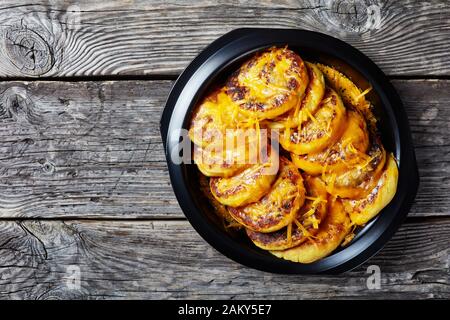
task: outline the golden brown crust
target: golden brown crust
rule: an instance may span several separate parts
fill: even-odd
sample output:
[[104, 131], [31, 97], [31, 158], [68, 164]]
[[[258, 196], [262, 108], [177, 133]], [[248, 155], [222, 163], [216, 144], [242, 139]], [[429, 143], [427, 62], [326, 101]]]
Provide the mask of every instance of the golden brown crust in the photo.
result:
[[[245, 228], [247, 235], [256, 246], [269, 251], [277, 257], [301, 263], [311, 263], [328, 255], [344, 241], [351, 241], [354, 225], [363, 225], [375, 216], [392, 200], [396, 191], [398, 175], [397, 165], [392, 155], [387, 155], [376, 133], [375, 121], [370, 102], [364, 97], [371, 89], [362, 91], [347, 77], [332, 67], [304, 62], [298, 55], [286, 48], [271, 48], [253, 56], [229, 77], [225, 86], [213, 92], [203, 100], [193, 114], [189, 134], [195, 145], [194, 159], [202, 173], [201, 188], [216, 212], [227, 226]], [[263, 128], [281, 129], [280, 142], [284, 149], [281, 156], [270, 147], [270, 161], [252, 161], [246, 155], [265, 139], [272, 143], [277, 135], [270, 132], [260, 140]], [[236, 148], [226, 145], [225, 149], [217, 149], [218, 145], [224, 146], [224, 138], [231, 138]], [[256, 133], [247, 139], [247, 129], [255, 129]], [[274, 170], [280, 156], [280, 169]], [[232, 131], [226, 129], [242, 129], [246, 131]], [[284, 157], [290, 153], [292, 161]]]
[[295, 247], [286, 250], [270, 251], [274, 256], [295, 262], [306, 263], [311, 263], [320, 259], [328, 255], [338, 247], [342, 242], [351, 229], [351, 221], [344, 209], [341, 200], [337, 199], [330, 202], [327, 216], [320, 226], [319, 231], [315, 237]]
[[271, 232], [279, 230], [291, 222], [298, 210], [305, 200], [305, 189], [303, 183], [303, 179], [298, 170], [290, 161], [283, 157], [280, 157], [280, 167], [278, 177], [267, 194], [258, 201], [242, 207], [233, 208], [229, 206], [228, 210], [232, 217], [247, 228], [259, 232]]
[[358, 112], [349, 110], [347, 124], [344, 132], [338, 141], [328, 148], [317, 153], [301, 155], [291, 154], [292, 160], [297, 167], [312, 175], [316, 175], [333, 172], [338, 173], [347, 169], [366, 158], [366, 154], [369, 144], [369, 135], [365, 120]]
[[214, 177], [210, 178], [210, 183], [211, 191], [215, 198], [222, 204], [233, 207], [238, 207], [257, 201], [265, 195], [269, 190], [277, 175], [279, 163], [279, 156], [276, 151], [270, 148], [270, 153], [265, 162], [252, 165], [236, 175], [228, 178]]
[[190, 124], [189, 135], [190, 139], [198, 146], [206, 147], [208, 144], [213, 143], [216, 138], [224, 133], [225, 124], [223, 123], [221, 114], [223, 113], [223, 109], [218, 107], [220, 103], [225, 103], [227, 99], [231, 101], [224, 91], [220, 90], [216, 90], [208, 95], [194, 111]]
[[268, 250], [281, 250], [290, 248], [298, 245], [315, 235], [318, 231], [318, 226], [324, 218], [327, 212], [327, 207], [328, 195], [324, 185], [319, 178], [305, 177], [305, 184], [307, 197], [303, 206], [296, 212], [295, 221], [291, 225], [291, 234], [289, 238], [288, 233], [288, 226], [275, 232], [265, 233], [255, 231], [247, 229], [247, 234], [254, 244], [263, 249]]
[[297, 127], [308, 120], [308, 113], [313, 114], [316, 112], [325, 93], [325, 81], [322, 73], [313, 63], [306, 62], [309, 78], [309, 82], [305, 92], [304, 97], [297, 105], [288, 112], [283, 114], [272, 120], [267, 122], [268, 128], [279, 129], [284, 129], [288, 124], [292, 127]]
[[376, 119], [372, 111], [372, 106], [370, 102], [365, 98], [365, 94], [370, 92], [371, 88], [367, 88], [366, 90], [362, 91], [346, 76], [333, 67], [320, 64], [315, 64], [322, 72], [327, 82], [333, 89], [337, 91], [342, 98], [345, 104], [354, 108], [362, 113], [365, 117], [368, 122], [370, 128], [373, 130], [376, 128]]
[[360, 162], [353, 165], [345, 171], [337, 174], [333, 173], [323, 176], [323, 179], [327, 185], [327, 190], [330, 194], [344, 198], [358, 199], [367, 196], [376, 184], [382, 172], [386, 159], [386, 152], [379, 138], [373, 135], [370, 149], [369, 150], [366, 159], [362, 159]]
[[365, 198], [353, 200], [354, 199], [344, 199], [343, 203], [346, 210], [348, 212], [353, 223], [359, 225], [364, 225], [379, 213], [392, 199], [395, 195], [397, 189], [398, 171], [397, 165], [395, 159], [391, 153], [387, 159], [385, 167], [375, 186]]
[[327, 88], [323, 99], [318, 109], [314, 115], [310, 114], [307, 122], [300, 127], [296, 127], [292, 128], [288, 125], [281, 136], [280, 141], [283, 148], [295, 154], [306, 154], [319, 152], [338, 140], [343, 132], [346, 119], [346, 110], [339, 95], [331, 88]]
[[[245, 146], [241, 148], [232, 150], [227, 153], [220, 151], [216, 153], [208, 149], [204, 149], [195, 145], [194, 144], [193, 157], [194, 161], [198, 168], [205, 176], [212, 177], [230, 177], [242, 171], [250, 166], [247, 160], [248, 150]], [[231, 154], [230, 160], [226, 158]]]
[[250, 117], [261, 119], [272, 119], [286, 112], [298, 104], [302, 97], [308, 84], [308, 73], [302, 59], [294, 52], [285, 48], [272, 48], [254, 56], [229, 78], [226, 85], [226, 91], [244, 114]]

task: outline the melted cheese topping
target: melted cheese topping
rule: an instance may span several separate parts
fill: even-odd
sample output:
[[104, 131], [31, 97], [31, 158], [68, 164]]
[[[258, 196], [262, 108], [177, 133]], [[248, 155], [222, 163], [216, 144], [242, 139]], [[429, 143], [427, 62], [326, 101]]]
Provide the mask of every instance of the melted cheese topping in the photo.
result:
[[[199, 153], [193, 157], [203, 175], [212, 177], [209, 182], [210, 192], [209, 198], [214, 207], [226, 220], [225, 228], [245, 227], [248, 236], [259, 247], [270, 251], [278, 257], [302, 263], [310, 263], [327, 255], [340, 245], [346, 245], [353, 240], [355, 227], [365, 223], [378, 213], [394, 196], [397, 184], [398, 170], [393, 156], [386, 157], [386, 153], [375, 134], [375, 118], [372, 112], [372, 106], [366, 98], [372, 87], [361, 90], [347, 77], [332, 67], [302, 61], [300, 57], [286, 48], [272, 48], [253, 57], [231, 76], [224, 87], [212, 93], [203, 100], [193, 115], [189, 135]], [[279, 172], [273, 169], [269, 175], [264, 169], [275, 167], [279, 157], [273, 150], [268, 161], [251, 162], [249, 150], [261, 149], [262, 143], [271, 139], [262, 129], [281, 129], [280, 143], [290, 154], [295, 165], [282, 156]], [[304, 181], [295, 166], [308, 173]], [[244, 160], [244, 164], [234, 161], [238, 158]]]
[[239, 106], [240, 110], [249, 117], [256, 117], [260, 119], [272, 119], [288, 111], [297, 105], [303, 96], [309, 81], [309, 77], [304, 63], [300, 57], [291, 51], [285, 48], [273, 48], [251, 59], [241, 67], [237, 75], [233, 76], [227, 83], [227, 89], [231, 94], [235, 103]]
[[266, 194], [270, 189], [272, 184], [276, 178], [277, 174], [277, 169], [279, 162], [279, 155], [271, 148], [269, 156], [264, 162], [253, 165], [234, 176], [228, 178], [214, 177], [211, 178], [210, 183], [211, 191], [215, 198], [222, 204], [233, 207], [238, 207], [257, 201]]
[[280, 158], [280, 172], [276, 180], [267, 194], [263, 198], [258, 201], [239, 208], [229, 208], [230, 214], [239, 222], [249, 229], [260, 232], [272, 232], [280, 229], [291, 223], [299, 208], [303, 205], [305, 194], [305, 190], [302, 177], [295, 166], [288, 160], [284, 158]]
[[318, 108], [322, 101], [322, 99], [325, 93], [325, 81], [322, 72], [312, 63], [306, 61], [306, 66], [308, 70], [309, 78], [309, 83], [304, 98], [299, 101], [294, 109], [289, 112], [278, 117], [268, 123], [269, 128], [274, 128], [283, 129], [288, 122], [294, 127], [297, 126], [299, 132], [303, 123], [308, 120], [308, 114], [314, 114]]
[[372, 106], [370, 102], [365, 99], [365, 95], [369, 93], [372, 89], [372, 86], [362, 91], [347, 77], [343, 74], [332, 67], [321, 64], [317, 64], [317, 66], [322, 72], [325, 78], [328, 82], [342, 97], [345, 103], [355, 108], [364, 114], [364, 115], [372, 128], [375, 128], [376, 124], [376, 119], [372, 111]]
[[328, 89], [325, 100], [321, 104], [319, 108], [314, 115], [309, 111], [305, 109], [305, 113], [309, 119], [303, 126], [301, 131], [291, 131], [291, 121], [287, 121], [285, 132], [281, 135], [280, 144], [287, 150], [298, 155], [320, 152], [339, 139], [345, 127], [346, 117], [346, 110], [340, 98], [334, 90]]
[[332, 203], [326, 218], [321, 224], [318, 232], [314, 239], [310, 239], [310, 240], [290, 249], [274, 251], [269, 251], [274, 255], [280, 258], [296, 262], [305, 263], [311, 263], [320, 259], [326, 256], [336, 249], [342, 242], [351, 229], [351, 223], [349, 218], [343, 207], [341, 202], [338, 200]]
[[358, 113], [350, 110], [348, 113], [347, 127], [339, 140], [331, 146], [320, 152], [316, 153], [301, 155], [291, 154], [292, 159], [296, 166], [309, 174], [315, 175], [322, 174], [324, 176], [330, 172], [341, 172], [353, 167], [370, 158], [366, 153], [369, 145], [369, 134], [363, 117]]
[[390, 154], [387, 161], [384, 169], [380, 177], [375, 185], [366, 197], [359, 199], [344, 199], [343, 203], [346, 210], [349, 214], [353, 224], [358, 225], [364, 225], [379, 213], [392, 199], [395, 195], [397, 189], [398, 171], [396, 162], [392, 154]]

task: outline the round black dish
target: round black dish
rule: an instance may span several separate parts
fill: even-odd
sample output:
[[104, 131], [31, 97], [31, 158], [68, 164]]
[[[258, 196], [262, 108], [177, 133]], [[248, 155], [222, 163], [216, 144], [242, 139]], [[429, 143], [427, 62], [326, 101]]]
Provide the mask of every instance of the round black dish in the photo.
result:
[[[180, 76], [174, 85], [168, 98], [161, 120], [161, 130], [171, 181], [175, 194], [184, 213], [197, 232], [216, 249], [228, 257], [247, 266], [261, 270], [278, 273], [310, 274], [321, 273], [338, 273], [350, 270], [364, 262], [380, 250], [393, 235], [405, 218], [413, 202], [419, 183], [417, 166], [407, 117], [398, 94], [382, 71], [367, 57], [359, 51], [346, 43], [332, 37], [311, 31], [283, 29], [237, 29], [217, 39], [196, 57]], [[187, 128], [193, 109], [210, 85], [222, 82], [231, 71], [237, 69], [239, 64], [254, 53], [269, 47], [286, 45], [299, 54], [303, 59], [327, 64], [333, 66], [347, 75], [361, 87], [367, 87], [369, 82], [373, 89], [368, 97], [374, 103], [380, 132], [386, 149], [394, 153], [399, 165], [398, 188], [394, 199], [376, 218], [362, 229], [348, 246], [312, 264], [299, 264], [279, 259], [253, 245], [246, 237], [230, 234], [218, 223], [200, 194], [196, 165], [192, 164], [176, 164], [171, 161], [170, 155], [175, 149], [180, 139], [179, 129]]]

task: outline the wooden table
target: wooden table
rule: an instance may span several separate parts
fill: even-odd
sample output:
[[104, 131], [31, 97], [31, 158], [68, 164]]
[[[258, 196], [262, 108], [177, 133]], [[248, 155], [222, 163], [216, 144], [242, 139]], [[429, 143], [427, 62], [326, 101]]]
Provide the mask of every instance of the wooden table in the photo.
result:
[[[162, 0], [32, 1], [3, 0], [0, 4], [0, 152], [0, 297], [5, 298], [49, 299], [54, 298], [223, 298], [227, 299], [258, 298], [296, 299], [309, 298], [449, 298], [450, 205], [450, 6], [447, 1], [293, 1], [214, 1]], [[382, 251], [356, 270], [337, 276], [287, 276], [260, 272], [242, 266], [226, 258], [205, 243], [184, 218], [170, 186], [158, 125], [164, 103], [174, 79], [202, 48], [221, 35], [237, 27], [273, 27], [310, 29], [330, 34], [352, 44], [374, 60], [389, 76], [403, 99], [412, 129], [421, 178], [420, 190], [406, 222]], [[377, 265], [381, 270], [381, 288], [369, 290], [367, 267]]]

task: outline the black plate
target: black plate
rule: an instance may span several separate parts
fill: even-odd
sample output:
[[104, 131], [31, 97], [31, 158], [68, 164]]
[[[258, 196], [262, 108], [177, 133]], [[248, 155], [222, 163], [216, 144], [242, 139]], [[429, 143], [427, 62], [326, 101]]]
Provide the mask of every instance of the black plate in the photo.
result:
[[[310, 31], [286, 29], [237, 29], [217, 39], [196, 57], [180, 76], [170, 92], [161, 121], [161, 130], [171, 181], [175, 194], [184, 213], [197, 232], [216, 249], [228, 257], [247, 266], [261, 270], [278, 273], [312, 274], [319, 273], [340, 273], [354, 268], [364, 262], [380, 250], [393, 235], [405, 218], [415, 197], [419, 183], [417, 166], [407, 117], [398, 94], [382, 71], [367, 57], [356, 49], [342, 41], [326, 35]], [[208, 88], [215, 83], [219, 83], [253, 53], [272, 46], [286, 46], [298, 53], [306, 60], [320, 62], [333, 66], [350, 77], [361, 87], [367, 87], [369, 82], [373, 88], [368, 98], [374, 103], [383, 142], [387, 150], [393, 152], [399, 164], [398, 188], [395, 197], [381, 213], [360, 231], [350, 245], [312, 264], [299, 264], [279, 259], [253, 245], [246, 237], [228, 233], [216, 220], [215, 216], [199, 191], [197, 170], [194, 164], [176, 164], [171, 161], [170, 154], [177, 151], [177, 146], [180, 139], [179, 129], [187, 128], [193, 109]]]

